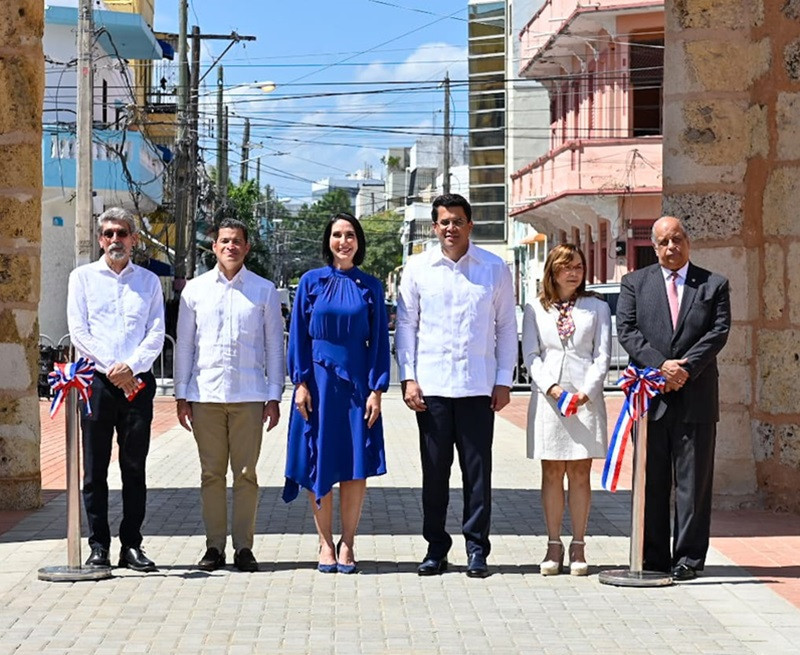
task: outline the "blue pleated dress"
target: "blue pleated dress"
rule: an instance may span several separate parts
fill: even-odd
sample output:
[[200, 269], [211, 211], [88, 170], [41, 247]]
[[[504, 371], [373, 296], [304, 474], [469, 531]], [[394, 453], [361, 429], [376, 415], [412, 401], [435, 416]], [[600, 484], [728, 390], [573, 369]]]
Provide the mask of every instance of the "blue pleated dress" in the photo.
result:
[[388, 325], [381, 282], [356, 267], [344, 272], [330, 266], [312, 270], [303, 275], [298, 286], [291, 318], [288, 353], [289, 376], [293, 384], [307, 383], [312, 399], [312, 411], [307, 422], [296, 410], [293, 397], [289, 422], [285, 484], [282, 497], [287, 503], [297, 497], [300, 487], [310, 490], [319, 502], [336, 483], [384, 474], [386, 470], [382, 422], [381, 417], [369, 430], [364, 416], [366, 401], [372, 389], [384, 391], [388, 388], [390, 364]]

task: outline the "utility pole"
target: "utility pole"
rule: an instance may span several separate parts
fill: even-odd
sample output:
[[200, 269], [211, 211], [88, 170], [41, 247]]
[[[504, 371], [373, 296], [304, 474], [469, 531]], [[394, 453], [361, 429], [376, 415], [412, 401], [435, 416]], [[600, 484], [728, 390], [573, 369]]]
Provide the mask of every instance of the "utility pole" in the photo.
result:
[[450, 169], [451, 165], [450, 150], [450, 82], [449, 75], [447, 72], [444, 81], [444, 110], [443, 114], [444, 118], [443, 159], [443, 194], [450, 194]]
[[76, 148], [77, 167], [76, 174], [75, 259], [75, 267], [91, 262], [93, 250], [92, 202], [93, 96], [93, 73], [92, 46], [94, 35], [93, 8], [91, 0], [80, 0], [78, 23], [78, 56]]
[[189, 102], [189, 182], [187, 231], [188, 239], [188, 256], [187, 277], [194, 278], [196, 262], [196, 216], [198, 195], [197, 180], [198, 146], [198, 130], [200, 59], [200, 31], [198, 26], [192, 26], [192, 56], [190, 76], [191, 88]]
[[257, 197], [256, 206], [257, 210], [256, 215], [257, 218], [263, 217], [261, 210], [261, 159], [259, 156], [256, 160], [256, 185]]
[[[188, 277], [194, 277], [196, 262], [196, 214], [199, 192], [197, 184], [197, 168], [199, 152], [198, 142], [199, 84], [233, 45], [241, 41], [254, 41], [256, 36], [242, 36], [234, 32], [227, 35], [217, 34], [201, 35], [199, 27], [192, 26], [191, 71], [184, 75], [187, 70], [187, 0], [180, 0], [179, 11], [179, 79], [177, 104], [179, 128], [175, 168], [175, 219], [177, 240], [184, 239], [182, 244], [176, 243], [176, 279], [178, 279], [178, 264], [183, 265]], [[211, 65], [204, 75], [200, 76], [200, 52], [201, 40], [229, 40], [229, 44]], [[217, 131], [221, 131], [221, 116], [218, 111]], [[191, 91], [185, 96], [188, 86]]]
[[174, 180], [175, 226], [175, 250], [173, 287], [175, 291], [181, 291], [185, 285], [186, 275], [186, 236], [190, 174], [189, 173], [188, 107], [188, 81], [187, 32], [188, 0], [179, 0], [179, 30], [178, 49], [179, 71], [177, 95], [177, 112], [178, 126], [177, 149]]
[[217, 92], [217, 105], [216, 110], [217, 116], [216, 125], [217, 133], [216, 135], [217, 147], [217, 209], [220, 209], [224, 204], [225, 197], [227, 192], [226, 187], [226, 181], [224, 181], [224, 164], [223, 149], [226, 145], [223, 140], [224, 124], [223, 104], [224, 100], [224, 76], [223, 67], [218, 65]]
[[250, 137], [250, 118], [245, 118], [243, 134], [243, 141], [241, 151], [240, 180], [240, 186], [246, 183], [248, 179], [249, 169], [249, 161], [250, 145], [249, 141]]
[[223, 148], [222, 155], [223, 165], [221, 178], [222, 182], [222, 201], [223, 207], [227, 206], [228, 199], [227, 192], [228, 194], [229, 168], [229, 107], [225, 104], [222, 128], [223, 130]]

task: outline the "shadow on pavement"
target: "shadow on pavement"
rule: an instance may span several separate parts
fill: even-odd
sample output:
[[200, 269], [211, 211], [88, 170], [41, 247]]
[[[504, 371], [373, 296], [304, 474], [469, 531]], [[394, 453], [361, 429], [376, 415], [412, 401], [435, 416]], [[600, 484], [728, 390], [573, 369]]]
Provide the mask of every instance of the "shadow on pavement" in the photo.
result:
[[[421, 493], [420, 488], [373, 486], [368, 488], [358, 533], [365, 535], [420, 535], [422, 522]], [[204, 534], [201, 511], [199, 488], [150, 488], [148, 492], [147, 515], [143, 529], [144, 536], [195, 536]], [[492, 534], [496, 536], [509, 535], [546, 535], [539, 491], [501, 488], [493, 491]], [[288, 505], [281, 500], [282, 487], [261, 487], [255, 534], [314, 534], [315, 530], [309, 501], [302, 495]], [[0, 536], [0, 543], [64, 538], [66, 529], [65, 508], [67, 495], [62, 493], [40, 509], [32, 512], [15, 527]], [[626, 536], [629, 532], [629, 492], [620, 492], [616, 494], [595, 493], [588, 533], [595, 536]], [[461, 489], [452, 488], [448, 518], [448, 530], [454, 535], [459, 534], [462, 509]], [[109, 515], [113, 535], [118, 526], [122, 510], [122, 498], [120, 490], [112, 490], [109, 495]], [[334, 507], [338, 507], [338, 489], [334, 489]], [[565, 533], [569, 534], [569, 518], [565, 516]], [[81, 534], [87, 534], [85, 516]]]

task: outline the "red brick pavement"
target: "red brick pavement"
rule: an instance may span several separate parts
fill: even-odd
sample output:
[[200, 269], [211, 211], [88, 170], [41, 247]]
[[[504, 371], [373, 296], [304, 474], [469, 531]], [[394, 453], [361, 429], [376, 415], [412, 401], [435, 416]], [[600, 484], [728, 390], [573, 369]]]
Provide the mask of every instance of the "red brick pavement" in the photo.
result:
[[[714, 511], [712, 518], [712, 546], [728, 558], [745, 569], [795, 606], [800, 608], [800, 566], [797, 555], [800, 550], [800, 516], [795, 514], [779, 513], [763, 510], [743, 509], [727, 511]], [[527, 394], [512, 395], [512, 403], [501, 412], [502, 416], [521, 428], [526, 428], [527, 407], [529, 398]], [[632, 469], [632, 450], [629, 446], [625, 454], [619, 484], [619, 489], [630, 489]], [[615, 394], [606, 397], [610, 432], [613, 428], [622, 405], [622, 396]], [[601, 474], [603, 465], [602, 460], [596, 460], [593, 466], [594, 472]]]
[[[65, 437], [66, 431], [63, 406], [54, 419], [49, 418], [49, 401], [40, 401], [41, 444], [40, 449], [42, 485], [42, 503], [46, 503], [66, 490], [66, 441]], [[155, 439], [177, 425], [174, 398], [157, 397], [154, 404], [154, 417], [151, 430], [151, 439]], [[0, 511], [0, 535], [12, 528], [20, 521], [31, 513], [31, 511]], [[112, 452], [112, 462], [117, 460], [117, 448], [115, 443]]]

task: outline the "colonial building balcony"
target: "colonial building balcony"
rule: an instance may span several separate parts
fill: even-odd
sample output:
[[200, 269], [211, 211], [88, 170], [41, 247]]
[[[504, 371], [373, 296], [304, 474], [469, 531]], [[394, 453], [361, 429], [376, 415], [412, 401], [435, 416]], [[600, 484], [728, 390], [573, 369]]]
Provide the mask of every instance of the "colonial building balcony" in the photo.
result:
[[662, 136], [653, 137], [571, 140], [511, 175], [512, 185], [512, 215], [521, 220], [543, 219], [558, 227], [585, 222], [595, 223], [598, 218], [615, 221], [618, 211], [618, 197], [624, 195], [647, 195], [660, 194], [662, 185]]
[[531, 78], [540, 78], [563, 73], [566, 65], [576, 53], [586, 53], [588, 57], [596, 47], [592, 42], [596, 37], [609, 38], [618, 33], [617, 20], [627, 15], [638, 15], [654, 12], [663, 12], [664, 0], [595, 0], [591, 2], [584, 0], [546, 0], [520, 33], [520, 76]]

